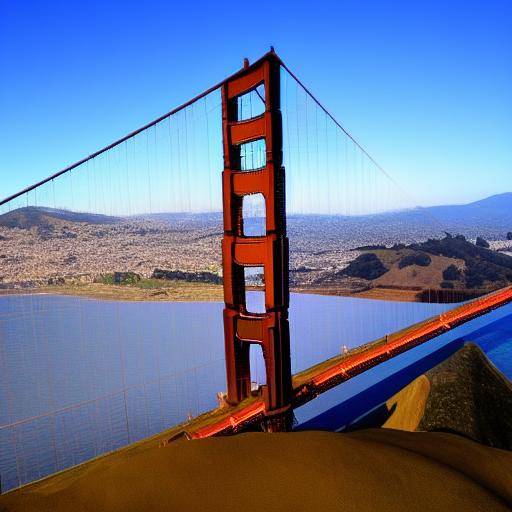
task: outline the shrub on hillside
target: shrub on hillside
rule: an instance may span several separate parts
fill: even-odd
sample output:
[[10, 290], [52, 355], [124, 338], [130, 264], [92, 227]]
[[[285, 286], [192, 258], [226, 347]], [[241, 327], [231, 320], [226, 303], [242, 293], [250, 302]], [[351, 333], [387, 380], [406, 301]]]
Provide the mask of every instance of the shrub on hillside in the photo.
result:
[[476, 242], [476, 246], [485, 248], [489, 248], [490, 246], [488, 242], [483, 238], [481, 237], [477, 237]]
[[358, 251], [377, 250], [381, 250], [386, 249], [386, 246], [384, 245], [379, 244], [375, 245], [369, 245], [357, 247], [351, 250]]
[[125, 284], [132, 285], [141, 280], [141, 275], [133, 272], [114, 272], [113, 277], [113, 284]]
[[419, 244], [412, 244], [417, 248], [423, 250], [431, 254], [444, 256], [452, 258], [462, 259], [469, 266], [474, 259], [487, 261], [492, 264], [501, 266], [512, 270], [512, 257], [502, 253], [486, 250], [469, 242], [462, 236], [457, 235], [456, 237], [446, 238], [440, 240], [430, 239], [426, 242]]
[[453, 264], [449, 266], [443, 271], [443, 279], [446, 281], [452, 281], [459, 280], [461, 276], [461, 271]]
[[468, 266], [465, 272], [466, 282], [466, 286], [469, 288], [476, 288], [482, 286], [485, 280], [486, 281], [494, 282], [499, 281], [504, 277], [491, 265], [484, 261], [475, 260]]
[[155, 268], [152, 275], [152, 279], [176, 280], [190, 282], [198, 282], [216, 284], [223, 284], [223, 278], [214, 272], [204, 271], [192, 272], [194, 271], [167, 270]]
[[431, 261], [431, 257], [427, 254], [423, 252], [417, 252], [404, 256], [400, 261], [398, 266], [401, 269], [408, 266], [414, 265], [423, 266], [425, 267], [430, 265]]
[[349, 264], [347, 268], [343, 270], [343, 274], [351, 277], [355, 277], [370, 280], [374, 280], [386, 273], [388, 270], [383, 264], [376, 254], [372, 253], [364, 253], [359, 256]]

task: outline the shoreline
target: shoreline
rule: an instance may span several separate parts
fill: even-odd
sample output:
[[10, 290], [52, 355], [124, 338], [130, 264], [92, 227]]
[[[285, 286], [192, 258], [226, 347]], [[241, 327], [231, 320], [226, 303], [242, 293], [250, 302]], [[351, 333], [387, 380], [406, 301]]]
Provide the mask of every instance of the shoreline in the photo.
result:
[[[0, 289], [0, 297], [15, 295], [58, 295], [112, 301], [147, 302], [224, 302], [223, 285], [206, 283], [168, 280], [156, 287], [142, 287], [135, 285], [119, 285], [96, 283], [90, 283], [55, 285], [51, 285], [29, 288], [10, 288]], [[443, 301], [434, 301], [422, 300], [421, 290], [402, 289], [378, 287], [357, 291], [331, 287], [290, 287], [291, 293], [354, 298], [372, 300], [415, 303], [443, 303]], [[263, 288], [251, 286], [246, 289], [252, 291], [259, 291]]]
[[111, 285], [95, 283], [91, 284], [63, 285], [58, 285], [30, 288], [5, 289], [0, 291], [0, 297], [19, 295], [59, 295], [109, 301], [134, 302], [223, 302], [223, 289], [222, 285], [169, 281], [169, 283], [159, 288], [144, 288], [128, 285]]

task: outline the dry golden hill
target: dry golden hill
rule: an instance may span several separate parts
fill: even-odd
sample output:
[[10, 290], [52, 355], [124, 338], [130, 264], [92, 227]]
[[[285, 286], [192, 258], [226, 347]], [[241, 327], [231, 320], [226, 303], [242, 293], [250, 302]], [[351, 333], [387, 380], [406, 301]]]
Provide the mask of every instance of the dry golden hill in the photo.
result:
[[[435, 302], [458, 301], [484, 294], [508, 285], [512, 282], [512, 256], [489, 249], [489, 244], [480, 237], [475, 244], [460, 235], [454, 236], [447, 234], [443, 239], [430, 239], [424, 242], [407, 245], [397, 244], [391, 247], [379, 246], [370, 246], [358, 248], [361, 252], [347, 267], [337, 273], [333, 277], [357, 279], [363, 295], [368, 289], [394, 289], [419, 291], [417, 299], [432, 302], [432, 298], [428, 293], [437, 292], [440, 296], [435, 298]], [[331, 281], [337, 281], [331, 276]]]
[[413, 433], [382, 429], [373, 429], [345, 434], [310, 432], [279, 434], [248, 433], [236, 436], [195, 441], [181, 441], [143, 452], [124, 452], [121, 457], [104, 457], [73, 471], [68, 471], [0, 497], [0, 511], [5, 512], [29, 512], [36, 511], [69, 512], [215, 511], [240, 510], [245, 512], [260, 511], [358, 511], [503, 511], [512, 508], [512, 452], [487, 447], [459, 436], [442, 433]]

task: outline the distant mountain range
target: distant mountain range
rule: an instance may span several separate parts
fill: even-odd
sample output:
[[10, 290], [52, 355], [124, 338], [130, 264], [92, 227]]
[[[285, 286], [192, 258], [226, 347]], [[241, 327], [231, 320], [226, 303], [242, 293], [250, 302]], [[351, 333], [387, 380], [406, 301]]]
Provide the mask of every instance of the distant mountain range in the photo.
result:
[[[309, 215], [290, 214], [288, 223], [291, 235], [294, 231], [321, 228], [322, 233], [329, 226], [334, 236], [354, 238], [355, 234], [364, 232], [368, 237], [383, 230], [388, 233], [397, 232], [407, 233], [408, 238], [414, 238], [414, 233], [420, 233], [424, 236], [436, 236], [444, 230], [454, 234], [462, 234], [470, 238], [481, 236], [493, 239], [503, 239], [512, 229], [512, 191], [467, 204], [424, 207], [372, 215], [351, 216]], [[47, 227], [58, 221], [94, 224], [113, 224], [128, 220], [154, 220], [171, 224], [178, 223], [182, 225], [221, 225], [222, 217], [220, 212], [195, 214], [189, 213], [159, 213], [128, 217], [116, 217], [98, 214], [83, 213], [51, 208], [30, 206], [17, 209], [0, 216], [0, 226], [11, 228], [29, 229], [33, 227]], [[256, 219], [247, 219], [246, 224], [256, 223]]]
[[65, 222], [76, 223], [101, 224], [113, 224], [119, 222], [121, 218], [97, 214], [73, 212], [73, 211], [43, 207], [38, 207], [30, 206], [16, 209], [0, 216], [0, 226], [11, 228], [29, 229], [33, 227], [40, 228], [49, 227], [55, 224], [56, 220]]
[[512, 231], [512, 192], [502, 193], [503, 194], [494, 195], [484, 199], [467, 204], [457, 205], [436, 206], [424, 208], [421, 208], [424, 212], [436, 219], [448, 228], [455, 231], [459, 228], [464, 230], [481, 227], [498, 230], [503, 230]]

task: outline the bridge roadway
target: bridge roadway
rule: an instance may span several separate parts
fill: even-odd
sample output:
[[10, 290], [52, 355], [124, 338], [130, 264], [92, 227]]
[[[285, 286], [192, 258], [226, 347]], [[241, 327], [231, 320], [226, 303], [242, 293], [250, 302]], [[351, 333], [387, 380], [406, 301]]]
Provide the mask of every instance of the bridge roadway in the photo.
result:
[[[403, 330], [357, 348], [346, 354], [334, 357], [298, 374], [293, 377], [293, 407], [305, 404], [320, 394], [391, 358], [440, 335], [473, 319], [483, 315], [512, 301], [512, 285], [474, 300], [442, 314], [413, 325]], [[200, 417], [188, 425], [185, 434], [188, 438], [196, 439], [237, 432], [263, 420], [265, 411], [265, 407], [261, 397], [252, 397], [235, 407], [226, 407]]]

